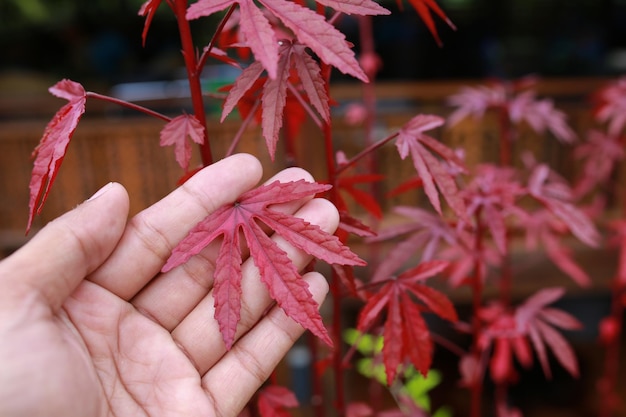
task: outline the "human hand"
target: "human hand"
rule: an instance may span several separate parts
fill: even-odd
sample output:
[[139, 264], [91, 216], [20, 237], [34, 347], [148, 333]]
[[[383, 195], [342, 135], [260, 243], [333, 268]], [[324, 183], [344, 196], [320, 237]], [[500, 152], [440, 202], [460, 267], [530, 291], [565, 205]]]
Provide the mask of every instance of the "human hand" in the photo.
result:
[[[262, 176], [261, 166], [255, 158], [244, 154], [233, 156], [204, 169], [168, 196], [128, 221], [128, 196], [122, 185], [110, 183], [89, 200], [49, 224], [22, 248], [0, 263], [0, 417], [23, 416], [236, 416], [272, 371], [303, 330], [276, 306], [272, 303], [250, 258], [243, 262], [242, 308], [236, 343], [226, 352], [217, 323], [213, 317], [212, 278], [217, 246], [212, 244], [185, 264], [164, 274], [159, 272], [173, 248], [199, 220], [223, 204], [234, 201], [240, 194], [254, 187]], [[303, 218], [332, 233], [338, 225], [337, 211], [327, 200], [310, 199], [275, 208]], [[320, 304], [328, 290], [325, 279], [315, 272], [304, 276], [316, 301]], [[300, 269], [310, 261], [310, 256], [275, 238]], [[311, 178], [301, 169], [287, 169], [273, 178], [283, 181]]]

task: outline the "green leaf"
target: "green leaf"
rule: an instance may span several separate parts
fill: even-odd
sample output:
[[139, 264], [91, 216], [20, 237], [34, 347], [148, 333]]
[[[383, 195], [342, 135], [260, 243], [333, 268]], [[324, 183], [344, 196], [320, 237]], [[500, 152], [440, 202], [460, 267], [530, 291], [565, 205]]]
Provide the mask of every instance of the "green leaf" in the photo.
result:
[[368, 356], [377, 354], [382, 351], [383, 343], [383, 336], [374, 336], [364, 333], [352, 328], [344, 330], [343, 336], [345, 342], [355, 347], [362, 354]]

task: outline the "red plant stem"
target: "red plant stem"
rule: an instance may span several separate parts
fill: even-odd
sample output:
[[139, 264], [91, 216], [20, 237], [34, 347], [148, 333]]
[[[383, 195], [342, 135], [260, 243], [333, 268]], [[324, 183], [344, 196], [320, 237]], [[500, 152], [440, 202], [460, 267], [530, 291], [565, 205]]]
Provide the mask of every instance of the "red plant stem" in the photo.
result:
[[[331, 268], [331, 289], [333, 308], [332, 327], [331, 332], [336, 345], [332, 354], [332, 367], [334, 376], [335, 388], [335, 402], [334, 404], [337, 416], [341, 417], [345, 415], [346, 408], [344, 378], [342, 359], [342, 334], [343, 330], [342, 321], [342, 306], [344, 297], [342, 295], [340, 279], [336, 272]], [[324, 145], [328, 182], [334, 186], [329, 192], [329, 199], [333, 204], [337, 205], [338, 201], [338, 195], [337, 186], [338, 174], [335, 163], [335, 153], [332, 135], [331, 122], [326, 122], [323, 126]], [[330, 96], [330, 87], [331, 67], [325, 63], [321, 63], [321, 73], [324, 81], [327, 96]], [[326, 8], [321, 4], [317, 3], [317, 13], [324, 16]]]
[[166, 122], [170, 122], [171, 118], [162, 114], [152, 110], [139, 105], [122, 100], [112, 97], [92, 92], [87, 92], [86, 97], [108, 102], [135, 110], [154, 117], [162, 120]]
[[[333, 338], [336, 344], [333, 354], [332, 360], [335, 385], [335, 406], [338, 416], [344, 416], [346, 407], [345, 398], [344, 377], [342, 359], [342, 352], [341, 345], [343, 328], [342, 323], [342, 302], [344, 297], [342, 295], [340, 279], [333, 268], [331, 282], [331, 289], [333, 304], [333, 309], [332, 330]], [[335, 205], [338, 201], [336, 184], [338, 179], [335, 167], [331, 127], [330, 123], [324, 123], [324, 130], [325, 151], [329, 181], [335, 186], [329, 191], [329, 199]]]
[[400, 134], [397, 132], [389, 136], [368, 146], [353, 157], [349, 159], [347, 163], [337, 168], [336, 173], [337, 176], [341, 174], [344, 171], [355, 165], [357, 161], [365, 157], [395, 138]]
[[[502, 106], [499, 112], [499, 120], [500, 134], [499, 138], [500, 152], [500, 165], [504, 167], [508, 167], [512, 165], [512, 128], [508, 107]], [[512, 279], [512, 275], [510, 263], [510, 259], [508, 254], [509, 244], [509, 237], [507, 233], [505, 245], [505, 253], [502, 260], [501, 274], [500, 279], [499, 297], [504, 306], [508, 307], [511, 301]]]
[[614, 415], [617, 410], [616, 399], [620, 397], [617, 391], [617, 386], [620, 363], [621, 338], [624, 311], [623, 300], [624, 295], [623, 286], [618, 282], [620, 278], [617, 275], [614, 279], [612, 294], [611, 317], [615, 324], [615, 333], [605, 349], [604, 371], [601, 382], [601, 394], [604, 398], [600, 402], [599, 417], [610, 417]]
[[502, 106], [499, 111], [499, 121], [500, 133], [499, 137], [500, 157], [500, 166], [511, 166], [512, 160], [512, 135], [510, 117], [507, 106]]
[[323, 129], [322, 122], [312, 109], [308, 102], [304, 99], [298, 90], [287, 80], [287, 88], [294, 96], [318, 128]]
[[317, 341], [317, 337], [310, 332], [308, 332], [308, 345], [313, 359], [312, 376], [312, 392], [311, 403], [313, 410], [315, 416], [324, 417], [326, 415], [323, 400], [322, 373], [320, 369], [316, 364], [319, 357], [319, 351]]
[[229, 19], [233, 13], [235, 9], [237, 4], [235, 2], [228, 10], [218, 26], [211, 40], [207, 46], [198, 60], [197, 66], [196, 70], [198, 74], [201, 74], [205, 64], [209, 56], [211, 51]]
[[257, 99], [255, 102], [248, 115], [241, 124], [226, 153], [225, 157], [229, 156], [233, 154], [242, 137], [244, 132], [250, 124], [254, 118], [259, 105], [260, 105], [260, 99]]
[[[613, 279], [611, 290], [611, 312], [610, 316], [615, 325], [615, 332], [605, 348], [604, 367], [603, 375], [601, 376], [600, 385], [599, 417], [610, 417], [614, 415], [617, 410], [616, 398], [620, 398], [617, 390], [617, 386], [620, 364], [620, 357], [622, 341], [622, 332], [624, 308], [624, 298], [626, 294], [623, 282], [625, 277], [621, 276], [618, 272]], [[624, 271], [623, 263], [626, 262], [626, 243], [625, 238], [621, 235], [620, 252], [617, 270], [618, 271]], [[626, 218], [626, 204], [622, 203], [622, 219]], [[620, 143], [624, 146], [624, 136]]]
[[194, 112], [195, 116], [204, 128], [204, 140], [200, 147], [200, 152], [203, 165], [208, 167], [213, 161], [209, 139], [200, 78], [200, 74], [198, 68], [195, 49], [189, 23], [186, 18], [187, 0], [174, 0], [174, 12], [176, 16], [183, 51], [182, 51], [187, 73]]
[[[481, 349], [479, 345], [479, 340], [482, 329], [482, 324], [479, 315], [480, 309], [482, 308], [483, 284], [480, 274], [481, 268], [480, 261], [477, 258], [474, 269], [474, 278], [472, 284], [472, 332], [473, 340], [472, 353], [477, 361], [481, 357]], [[481, 378], [474, 381], [471, 387], [471, 394], [470, 417], [481, 417], [481, 409], [483, 386], [482, 372], [480, 372]], [[475, 214], [476, 221], [475, 244], [475, 252], [480, 254], [483, 244], [483, 227], [480, 219], [481, 213], [480, 207]]]

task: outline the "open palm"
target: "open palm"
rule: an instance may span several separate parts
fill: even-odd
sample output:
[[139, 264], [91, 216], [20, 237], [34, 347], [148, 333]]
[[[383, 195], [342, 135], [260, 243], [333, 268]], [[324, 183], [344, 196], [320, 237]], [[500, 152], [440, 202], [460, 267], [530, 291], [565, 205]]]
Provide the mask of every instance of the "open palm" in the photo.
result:
[[[248, 155], [236, 155], [203, 170], [179, 189], [127, 222], [128, 196], [121, 185], [110, 184], [97, 196], [48, 225], [28, 244], [0, 264], [0, 416], [235, 416], [268, 376], [303, 329], [272, 304], [251, 260], [244, 261], [242, 315], [235, 345], [226, 352], [217, 324], [213, 318], [212, 279], [216, 247], [211, 245], [184, 265], [165, 274], [159, 273], [172, 248], [196, 222], [221, 205], [233, 201], [242, 193], [255, 185], [261, 176], [260, 163]], [[337, 224], [336, 210], [324, 200], [314, 199], [276, 208], [304, 218], [332, 233]], [[328, 289], [324, 279], [316, 273], [304, 275], [316, 300], [320, 303]], [[275, 237], [297, 266], [303, 267], [310, 258]], [[302, 170], [293, 169], [281, 172], [276, 178], [285, 181], [308, 177]]]

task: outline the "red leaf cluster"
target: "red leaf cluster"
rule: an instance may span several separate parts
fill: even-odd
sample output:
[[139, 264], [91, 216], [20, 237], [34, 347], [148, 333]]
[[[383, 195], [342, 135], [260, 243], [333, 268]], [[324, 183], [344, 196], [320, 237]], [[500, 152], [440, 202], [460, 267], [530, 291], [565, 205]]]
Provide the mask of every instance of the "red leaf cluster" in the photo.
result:
[[[398, 371], [398, 367], [407, 360], [415, 366], [423, 375], [427, 374], [432, 360], [433, 344], [428, 328], [422, 316], [422, 312], [432, 312], [445, 319], [453, 322], [457, 320], [457, 315], [453, 305], [444, 294], [420, 282], [441, 272], [448, 266], [448, 262], [438, 261], [428, 261], [389, 280], [376, 292], [369, 297], [358, 318], [357, 329], [363, 332], [368, 331], [382, 315], [383, 311], [387, 311], [383, 332], [384, 342], [382, 353], [388, 384], [393, 382]], [[414, 302], [413, 296], [422, 303]]]
[[529, 367], [532, 363], [531, 346], [535, 352], [546, 376], [550, 379], [551, 375], [548, 358], [548, 350], [552, 352], [560, 364], [573, 376], [578, 376], [578, 366], [575, 354], [567, 341], [554, 327], [570, 330], [575, 330], [581, 328], [581, 323], [569, 314], [561, 310], [546, 306], [560, 298], [565, 291], [561, 288], [547, 288], [537, 292], [514, 310], [510, 311], [497, 304], [483, 308], [479, 315], [487, 324], [479, 340], [479, 346], [484, 350], [488, 350], [493, 345], [493, 351], [490, 362], [490, 370], [492, 379], [497, 382], [513, 382], [516, 378], [513, 362], [514, 356], [523, 367]]
[[[273, 16], [277, 17], [284, 26], [293, 33], [300, 43], [309, 47], [324, 62], [335, 67], [344, 73], [349, 74], [363, 81], [367, 81], [367, 77], [360, 67], [344, 35], [333, 26], [321, 15], [294, 2], [283, 0], [261, 0], [261, 5]], [[200, 0], [189, 7], [186, 18], [190, 20], [216, 13], [236, 3], [238, 4], [240, 13], [240, 28], [257, 61], [266, 69], [271, 79], [277, 78], [279, 71], [279, 43], [272, 25], [266, 16], [252, 0], [224, 0], [220, 1]], [[343, 13], [366, 14], [389, 14], [389, 12], [372, 0], [344, 1], [325, 0], [320, 3], [339, 8]]]
[[[264, 71], [262, 63], [256, 61], [246, 68], [239, 76], [230, 90], [223, 107], [222, 122], [237, 105], [244, 115], [250, 112], [254, 106], [250, 104], [261, 100], [262, 118], [262, 130], [270, 155], [273, 160], [280, 131], [283, 123], [283, 117], [286, 112], [292, 112], [293, 108], [302, 106], [300, 93], [293, 85], [293, 79], [296, 79], [313, 107], [326, 122], [330, 120], [329, 98], [326, 92], [319, 65], [306, 51], [303, 45], [284, 40], [280, 44], [280, 52], [278, 64], [274, 78], [261, 78]], [[288, 100], [288, 93], [296, 99]]]
[[166, 272], [186, 262], [219, 236], [223, 239], [216, 261], [214, 280], [215, 315], [227, 349], [232, 346], [240, 316], [241, 301], [242, 255], [239, 239], [242, 231], [250, 251], [250, 255], [260, 272], [262, 282], [266, 285], [271, 296], [287, 315], [331, 346], [332, 342], [319, 314], [317, 305], [308, 290], [308, 286], [284, 251], [269, 237], [258, 222], [263, 223], [295, 247], [331, 264], [354, 265], [366, 264], [340, 242], [338, 238], [299, 218], [272, 210], [271, 205], [293, 201], [328, 190], [330, 186], [300, 181], [285, 183], [273, 182], [242, 194], [235, 203], [226, 205], [215, 211], [198, 223], [176, 247], [162, 270]]

